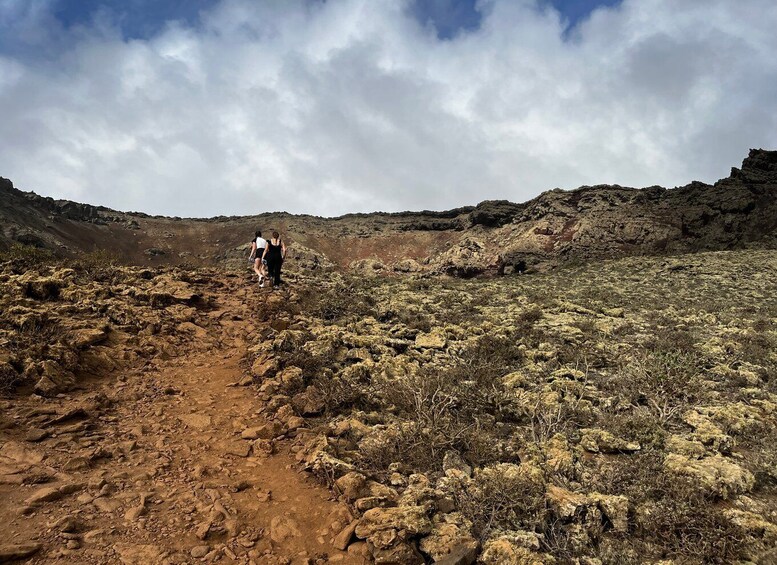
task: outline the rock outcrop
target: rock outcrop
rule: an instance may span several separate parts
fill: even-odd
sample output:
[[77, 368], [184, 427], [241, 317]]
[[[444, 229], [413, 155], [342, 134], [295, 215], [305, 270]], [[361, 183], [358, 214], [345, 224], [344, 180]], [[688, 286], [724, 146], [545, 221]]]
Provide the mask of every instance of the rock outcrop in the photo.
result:
[[290, 246], [288, 267], [306, 272], [336, 267], [355, 269], [374, 276], [389, 273], [432, 273], [464, 277], [513, 273], [567, 260], [586, 260], [626, 256], [776, 246], [777, 239], [777, 151], [752, 150], [740, 168], [733, 168], [730, 176], [710, 185], [698, 181], [671, 190], [656, 186], [640, 189], [611, 185], [585, 186], [572, 191], [552, 190], [524, 203], [488, 200], [475, 206], [437, 212], [351, 214], [333, 219], [273, 212], [243, 217], [220, 217], [207, 220], [155, 217], [53, 199], [19, 191], [6, 179], [0, 179], [0, 222], [0, 249], [15, 242], [49, 249], [64, 255], [104, 248], [119, 254], [124, 261], [155, 265], [187, 263], [246, 267], [249, 243], [255, 229], [280, 229]]

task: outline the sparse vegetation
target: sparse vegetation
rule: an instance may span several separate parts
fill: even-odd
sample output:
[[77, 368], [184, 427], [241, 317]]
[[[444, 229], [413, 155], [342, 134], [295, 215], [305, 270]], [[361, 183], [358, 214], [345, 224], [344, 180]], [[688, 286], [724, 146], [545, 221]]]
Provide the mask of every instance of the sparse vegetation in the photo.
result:
[[[772, 252], [694, 254], [694, 268], [681, 268], [686, 258], [626, 259], [559, 269], [550, 273], [491, 280], [383, 279], [355, 282], [346, 277], [334, 287], [316, 281], [316, 298], [302, 298], [307, 342], [285, 363], [302, 367], [306, 380], [325, 397], [324, 419], [352, 418], [366, 427], [348, 439], [348, 449], [338, 453], [367, 474], [388, 483], [419, 472], [454, 498], [465, 528], [495, 553], [525, 542], [533, 555], [549, 554], [563, 564], [587, 555], [608, 563], [638, 563], [642, 559], [672, 558], [683, 563], [722, 563], [755, 557], [769, 543], [725, 510], [730, 500], [747, 493], [748, 507], [770, 525], [766, 507], [773, 513], [774, 466], [777, 448], [768, 431], [775, 428], [775, 330], [762, 297], [777, 295], [777, 256]], [[450, 475], [450, 456], [475, 470], [473, 474]], [[565, 492], [576, 510], [567, 516], [553, 499]], [[706, 473], [717, 473], [719, 483], [707, 483]], [[706, 260], [715, 264], [715, 270], [704, 270]]]

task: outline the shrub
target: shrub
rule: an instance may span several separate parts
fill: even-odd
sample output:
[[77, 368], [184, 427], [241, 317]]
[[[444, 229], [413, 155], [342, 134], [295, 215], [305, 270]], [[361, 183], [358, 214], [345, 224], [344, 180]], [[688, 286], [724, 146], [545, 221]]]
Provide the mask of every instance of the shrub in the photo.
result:
[[698, 379], [702, 364], [700, 356], [696, 353], [679, 350], [665, 350], [653, 351], [647, 350], [638, 352], [627, 360], [619, 369], [615, 375], [603, 383], [603, 388], [623, 398], [634, 406], [644, 406], [649, 408], [656, 416], [661, 423], [675, 422], [688, 406], [701, 398], [703, 390]]
[[52, 251], [48, 249], [17, 243], [12, 243], [10, 247], [4, 251], [0, 251], [0, 262], [10, 261], [16, 270], [24, 270], [43, 265], [47, 265], [56, 260]]
[[510, 464], [499, 464], [482, 470], [469, 484], [455, 490], [456, 503], [463, 515], [471, 521], [473, 534], [483, 541], [491, 532], [497, 530], [524, 530], [533, 531], [542, 525], [546, 518], [544, 495], [545, 489], [543, 480], [530, 472], [525, 471], [523, 467]]
[[119, 263], [119, 255], [112, 251], [103, 249], [99, 249], [90, 252], [81, 254], [71, 261], [71, 265], [75, 270], [78, 275], [79, 279], [87, 281], [112, 281], [116, 274], [116, 267]]
[[325, 322], [333, 322], [345, 318], [371, 316], [376, 316], [374, 298], [371, 294], [370, 282], [349, 277], [344, 277], [342, 283], [335, 286], [329, 285], [310, 287], [304, 288], [300, 293], [298, 304], [300, 312], [320, 319]]
[[663, 468], [663, 457], [656, 451], [648, 450], [644, 453], [619, 459], [591, 474], [598, 479], [588, 488], [608, 494], [619, 494], [627, 496], [636, 511], [631, 539], [645, 557], [671, 557], [681, 562], [722, 563], [731, 563], [743, 557], [747, 537], [744, 531], [729, 520], [722, 512], [717, 500], [704, 493], [692, 480], [667, 474]]

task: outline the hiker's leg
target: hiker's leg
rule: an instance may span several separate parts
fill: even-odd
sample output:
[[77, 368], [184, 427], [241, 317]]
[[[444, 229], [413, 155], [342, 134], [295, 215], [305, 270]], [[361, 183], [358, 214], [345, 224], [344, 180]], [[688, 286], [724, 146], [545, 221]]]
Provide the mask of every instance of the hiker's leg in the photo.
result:
[[254, 271], [257, 275], [261, 277], [262, 276], [261, 267], [261, 259], [257, 258], [254, 262], [254, 268], [253, 266]]
[[275, 283], [276, 260], [273, 258], [268, 258], [268, 278], [274, 286]]
[[278, 259], [276, 268], [274, 276], [274, 285], [280, 285], [281, 283], [281, 279], [280, 277], [281, 273], [281, 269], [283, 261], [282, 259]]

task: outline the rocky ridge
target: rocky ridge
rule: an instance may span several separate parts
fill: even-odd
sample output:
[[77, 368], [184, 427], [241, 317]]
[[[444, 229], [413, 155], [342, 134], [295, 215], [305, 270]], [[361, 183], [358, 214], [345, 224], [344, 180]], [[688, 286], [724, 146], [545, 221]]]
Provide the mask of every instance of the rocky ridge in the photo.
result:
[[464, 277], [515, 272], [558, 261], [744, 248], [749, 246], [774, 247], [777, 241], [777, 151], [752, 150], [739, 169], [713, 185], [696, 182], [674, 189], [655, 187], [637, 189], [615, 186], [582, 187], [573, 191], [551, 190], [527, 202], [487, 201], [474, 206], [439, 212], [352, 214], [333, 219], [273, 212], [243, 217], [219, 217], [206, 220], [154, 217], [138, 213], [124, 213], [87, 205], [55, 200], [16, 190], [7, 179], [0, 180], [0, 217], [3, 221], [0, 246], [17, 242], [50, 248], [63, 255], [106, 248], [128, 263], [151, 265], [188, 263], [215, 266], [240, 266], [247, 255], [247, 244], [255, 229], [279, 229], [284, 234], [296, 261], [309, 270], [338, 266], [366, 273], [436, 273]]

